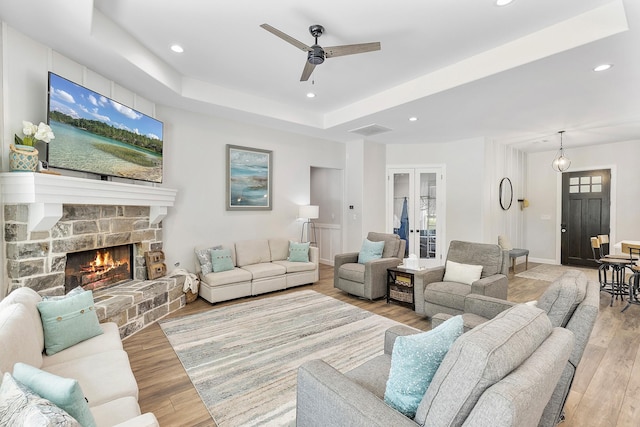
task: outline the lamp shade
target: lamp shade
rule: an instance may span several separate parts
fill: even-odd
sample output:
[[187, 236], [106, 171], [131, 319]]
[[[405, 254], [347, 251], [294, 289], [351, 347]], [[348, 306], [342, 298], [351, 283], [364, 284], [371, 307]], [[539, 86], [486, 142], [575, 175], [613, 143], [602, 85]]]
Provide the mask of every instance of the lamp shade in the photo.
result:
[[315, 205], [301, 205], [303, 206], [299, 206], [299, 213], [298, 217], [300, 218], [315, 219], [319, 218], [319, 206]]

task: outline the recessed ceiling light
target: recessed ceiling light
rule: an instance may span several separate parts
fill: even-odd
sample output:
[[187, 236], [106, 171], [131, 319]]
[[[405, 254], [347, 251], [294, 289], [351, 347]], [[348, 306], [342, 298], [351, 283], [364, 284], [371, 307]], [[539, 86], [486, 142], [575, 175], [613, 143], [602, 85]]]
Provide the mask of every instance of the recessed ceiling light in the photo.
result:
[[173, 52], [178, 53], [182, 53], [184, 52], [184, 48], [181, 46], [177, 44], [174, 44], [170, 46], [170, 48]]
[[410, 116], [408, 120], [412, 122], [414, 122], [418, 120], [418, 118], [414, 116], [411, 117]]
[[505, 6], [511, 3], [514, 0], [496, 0], [496, 5], [499, 6]]
[[602, 64], [597, 66], [592, 70], [598, 72], [607, 70], [611, 68], [612, 66], [612, 64]]
[[305, 95], [309, 98], [313, 98], [316, 97], [316, 94], [312, 92], [310, 92]]

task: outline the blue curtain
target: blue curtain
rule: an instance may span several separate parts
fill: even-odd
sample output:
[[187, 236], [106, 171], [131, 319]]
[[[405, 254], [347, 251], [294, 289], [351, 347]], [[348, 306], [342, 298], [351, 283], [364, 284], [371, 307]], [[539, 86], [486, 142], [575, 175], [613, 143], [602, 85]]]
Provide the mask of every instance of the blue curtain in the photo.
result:
[[403, 202], [402, 213], [401, 212], [400, 227], [398, 233], [399, 237], [407, 242], [408, 230], [408, 222], [409, 222], [407, 206], [407, 198], [405, 197]]

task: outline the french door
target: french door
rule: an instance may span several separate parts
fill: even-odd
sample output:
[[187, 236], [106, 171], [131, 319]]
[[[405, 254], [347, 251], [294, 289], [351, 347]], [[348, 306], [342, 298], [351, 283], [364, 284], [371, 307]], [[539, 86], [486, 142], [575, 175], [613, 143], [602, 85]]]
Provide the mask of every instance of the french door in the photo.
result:
[[388, 228], [407, 242], [405, 255], [414, 254], [419, 257], [421, 266], [430, 267], [441, 265], [442, 261], [442, 247], [444, 240], [444, 172], [443, 167], [426, 167], [422, 168], [388, 168]]

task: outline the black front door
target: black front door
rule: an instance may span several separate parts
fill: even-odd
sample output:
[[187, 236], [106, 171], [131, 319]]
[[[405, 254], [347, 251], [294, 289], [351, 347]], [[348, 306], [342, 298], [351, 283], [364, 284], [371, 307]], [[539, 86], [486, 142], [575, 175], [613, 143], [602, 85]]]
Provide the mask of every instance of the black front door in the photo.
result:
[[566, 265], [597, 266], [593, 258], [590, 242], [590, 238], [602, 234], [610, 234], [610, 189], [611, 173], [610, 169], [588, 171], [563, 173], [562, 182], [561, 264]]

